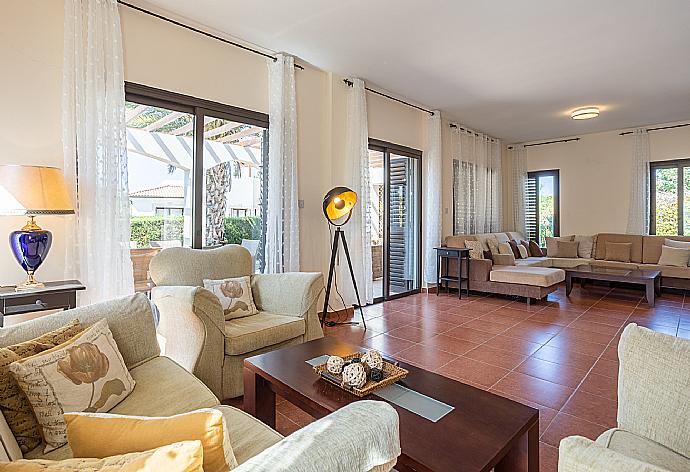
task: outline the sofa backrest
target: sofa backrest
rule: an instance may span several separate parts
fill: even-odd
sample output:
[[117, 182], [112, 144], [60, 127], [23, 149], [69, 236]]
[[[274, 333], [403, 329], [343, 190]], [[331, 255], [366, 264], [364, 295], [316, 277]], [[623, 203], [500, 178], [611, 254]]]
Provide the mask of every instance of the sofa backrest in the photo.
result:
[[446, 237], [444, 243], [445, 247], [465, 248], [465, 241], [476, 241], [477, 237], [474, 235], [452, 235]]
[[642, 263], [643, 236], [637, 235], [613, 233], [599, 233], [596, 238], [595, 259], [602, 260], [606, 259], [606, 242], [617, 243], [631, 243], [630, 262]]
[[466, 240], [477, 241], [477, 240], [482, 242], [483, 250], [488, 252], [489, 248], [486, 241], [490, 238], [495, 238], [500, 243], [506, 243], [511, 240], [510, 233], [500, 232], [495, 233], [486, 233], [467, 235], [457, 235], [447, 236], [445, 240], [444, 245], [448, 247], [465, 247], [464, 243]]
[[232, 244], [213, 249], [195, 249], [180, 247], [164, 249], [151, 260], [150, 267], [151, 278], [157, 286], [203, 286], [203, 279], [209, 279], [216, 280], [228, 278], [247, 276], [252, 274], [252, 257], [250, 252], [242, 246]]
[[690, 383], [690, 340], [664, 334], [631, 324], [623, 331], [618, 347], [618, 354], [620, 361], [618, 387], [618, 406], [617, 417], [618, 427], [661, 444], [685, 456], [690, 458], [690, 417], [688, 413], [688, 387]]
[[106, 319], [115, 341], [128, 368], [132, 368], [144, 362], [160, 355], [151, 303], [145, 295], [141, 293], [104, 302], [55, 313], [11, 326], [0, 329], [0, 348], [29, 340], [65, 325], [74, 319], [78, 319], [83, 326], [90, 326], [102, 319]]
[[663, 244], [665, 239], [690, 242], [690, 236], [643, 236], [643, 258], [642, 262], [648, 264], [657, 264], [660, 258]]

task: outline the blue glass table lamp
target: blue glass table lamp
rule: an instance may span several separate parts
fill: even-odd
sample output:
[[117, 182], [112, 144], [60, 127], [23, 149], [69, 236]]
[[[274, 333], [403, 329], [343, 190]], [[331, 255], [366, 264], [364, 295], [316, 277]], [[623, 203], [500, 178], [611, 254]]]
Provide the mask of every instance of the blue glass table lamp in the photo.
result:
[[35, 272], [45, 260], [52, 244], [52, 233], [39, 227], [35, 220], [36, 215], [56, 215], [73, 214], [74, 212], [62, 171], [53, 167], [10, 165], [0, 165], [0, 215], [26, 215], [29, 219], [21, 229], [10, 233], [9, 240], [12, 252], [17, 261], [27, 273], [27, 280], [17, 285], [16, 290], [23, 290], [43, 287], [44, 285], [35, 279]]

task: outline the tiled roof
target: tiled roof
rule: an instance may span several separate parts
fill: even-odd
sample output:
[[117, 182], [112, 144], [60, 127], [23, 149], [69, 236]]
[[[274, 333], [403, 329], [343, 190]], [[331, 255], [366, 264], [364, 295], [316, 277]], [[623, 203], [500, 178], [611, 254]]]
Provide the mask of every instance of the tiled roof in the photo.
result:
[[128, 196], [135, 198], [184, 198], [184, 188], [181, 186], [166, 185], [157, 187], [131, 192]]

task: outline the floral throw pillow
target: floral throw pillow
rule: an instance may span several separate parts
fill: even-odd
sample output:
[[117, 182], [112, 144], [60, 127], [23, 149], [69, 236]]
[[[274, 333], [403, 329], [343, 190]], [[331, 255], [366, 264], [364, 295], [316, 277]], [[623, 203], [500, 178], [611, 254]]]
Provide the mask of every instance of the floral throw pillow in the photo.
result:
[[469, 254], [471, 259], [484, 259], [483, 248], [481, 241], [473, 241], [467, 240], [464, 245], [470, 250]]
[[218, 297], [224, 311], [225, 321], [248, 316], [256, 314], [258, 311], [253, 300], [249, 275], [243, 277], [231, 278], [220, 280], [204, 280], [204, 287]]
[[134, 390], [135, 382], [128, 371], [111, 333], [106, 320], [101, 320], [88, 329], [64, 343], [41, 353], [12, 363], [9, 369], [31, 405], [40, 426], [45, 444], [45, 453], [58, 448], [67, 443], [66, 426], [63, 413], [72, 412], [107, 412], [127, 397]]

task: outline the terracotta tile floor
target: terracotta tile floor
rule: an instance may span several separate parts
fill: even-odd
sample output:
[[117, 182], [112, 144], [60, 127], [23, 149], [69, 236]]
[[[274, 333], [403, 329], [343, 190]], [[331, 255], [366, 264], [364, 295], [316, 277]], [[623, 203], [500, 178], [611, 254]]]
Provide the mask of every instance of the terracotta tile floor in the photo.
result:
[[[380, 350], [391, 356], [457, 380], [524, 403], [540, 410], [540, 448], [541, 472], [552, 472], [557, 470], [558, 444], [563, 437], [576, 434], [594, 438], [607, 429], [615, 426], [617, 398], [616, 393], [618, 361], [616, 347], [623, 328], [629, 321], [670, 334], [690, 339], [690, 299], [679, 293], [664, 293], [653, 309], [648, 307], [640, 291], [593, 286], [581, 290], [576, 286], [568, 299], [562, 288], [550, 295], [548, 299], [530, 307], [523, 301], [507, 298], [472, 295], [459, 301], [455, 295], [419, 294], [365, 308], [368, 331], [359, 327], [341, 326], [326, 329], [326, 335], [340, 337], [349, 342]], [[277, 406], [277, 429], [284, 434], [290, 434], [314, 419], [285, 400], [279, 399]]]

